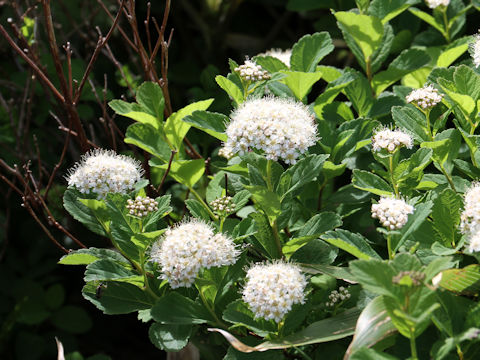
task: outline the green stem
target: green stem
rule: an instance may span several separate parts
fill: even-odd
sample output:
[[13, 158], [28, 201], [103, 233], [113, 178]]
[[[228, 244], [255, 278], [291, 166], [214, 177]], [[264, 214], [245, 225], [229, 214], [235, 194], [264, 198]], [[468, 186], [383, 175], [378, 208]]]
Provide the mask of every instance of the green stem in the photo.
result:
[[222, 217], [221, 216], [219, 228], [220, 232], [221, 232], [223, 231], [223, 227], [225, 219], [226, 218]]
[[389, 259], [391, 260], [393, 259], [395, 254], [393, 249], [392, 248], [392, 238], [391, 234], [388, 234], [387, 237], [387, 247]]
[[442, 172], [446, 178], [449, 183], [450, 187], [456, 192], [457, 192], [455, 186], [451, 177], [447, 172], [442, 164], [438, 163], [439, 166]]
[[227, 329], [228, 327], [224, 322], [219, 319], [214, 310], [209, 304], [201, 290], [197, 285], [197, 289], [203, 304], [212, 316], [217, 324], [214, 324], [224, 329]]
[[446, 6], [442, 6], [442, 10], [445, 29], [445, 35], [444, 33], [445, 39], [447, 40], [447, 44], [451, 42], [450, 35], [450, 27], [447, 16], [447, 8]]
[[[274, 236], [276, 246], [280, 257], [284, 257], [282, 249], [282, 245], [279, 232], [278, 229], [276, 220], [273, 220], [270, 225], [271, 225], [273, 234]], [[272, 166], [273, 160], [267, 160], [266, 177], [268, 190], [273, 191], [272, 172]]]
[[391, 154], [389, 157], [389, 168], [390, 178], [395, 194], [395, 196], [398, 200], [400, 197], [399, 191], [398, 187], [395, 182], [394, 178], [394, 174], [393, 157], [395, 155]]
[[410, 329], [410, 344], [412, 359], [414, 360], [418, 360], [418, 358], [416, 346], [415, 338], [413, 329]]
[[210, 208], [205, 202], [199, 194], [192, 188], [190, 188], [190, 192], [193, 194], [206, 210], [209, 214], [213, 221], [219, 220], [217, 218]]

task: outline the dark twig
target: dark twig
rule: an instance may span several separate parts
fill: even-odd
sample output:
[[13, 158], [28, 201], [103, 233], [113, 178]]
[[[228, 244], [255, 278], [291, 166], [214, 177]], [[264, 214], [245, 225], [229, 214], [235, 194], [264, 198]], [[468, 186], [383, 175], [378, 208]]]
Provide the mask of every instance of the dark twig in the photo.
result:
[[167, 168], [161, 180], [161, 182], [157, 189], [156, 188], [157, 193], [159, 193], [171, 168], [171, 166], [174, 157], [177, 152], [176, 150], [171, 150], [171, 155], [168, 164]]

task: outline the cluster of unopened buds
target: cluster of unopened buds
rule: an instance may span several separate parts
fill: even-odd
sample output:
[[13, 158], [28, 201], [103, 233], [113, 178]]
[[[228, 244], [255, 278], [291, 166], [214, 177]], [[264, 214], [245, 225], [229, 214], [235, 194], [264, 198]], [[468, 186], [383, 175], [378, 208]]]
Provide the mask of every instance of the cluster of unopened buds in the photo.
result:
[[336, 290], [332, 291], [329, 296], [329, 300], [326, 304], [327, 307], [333, 307], [337, 304], [342, 302], [345, 300], [349, 299], [351, 296], [350, 292], [345, 287], [341, 286], [342, 287], [339, 287], [338, 291]]
[[418, 286], [422, 284], [424, 279], [425, 279], [425, 274], [421, 272], [417, 271], [402, 271], [392, 278], [392, 282], [395, 284], [402, 284], [402, 280], [406, 277], [408, 277], [411, 281], [411, 282], [414, 286]]
[[158, 203], [154, 199], [147, 197], [142, 197], [138, 196], [135, 200], [128, 199], [126, 207], [131, 215], [139, 217], [144, 217], [153, 212], [158, 210]]
[[414, 210], [414, 207], [408, 204], [402, 199], [397, 199], [389, 197], [382, 197], [377, 204], [372, 204], [371, 210], [372, 218], [377, 218], [381, 222], [383, 226], [390, 230], [397, 230], [403, 227], [407, 223], [409, 214], [413, 214]]
[[224, 196], [216, 199], [211, 202], [210, 203], [211, 208], [212, 206], [213, 211], [220, 215], [226, 215], [234, 212], [236, 206], [233, 202], [232, 197], [228, 196]]
[[375, 132], [372, 138], [372, 147], [373, 151], [380, 151], [383, 149], [390, 153], [394, 152], [399, 148], [403, 146], [410, 149], [413, 145], [413, 138], [407, 133], [403, 131], [398, 129], [394, 130], [387, 128], [378, 128]]
[[413, 90], [406, 98], [407, 103], [412, 103], [424, 110], [431, 108], [441, 102], [444, 95], [443, 94], [439, 94], [437, 89], [435, 89], [431, 84], [422, 88]]
[[240, 77], [245, 81], [256, 81], [267, 80], [271, 78], [270, 74], [265, 70], [263, 70], [261, 66], [250, 60], [246, 60], [245, 63], [235, 68], [235, 71], [239, 73]]

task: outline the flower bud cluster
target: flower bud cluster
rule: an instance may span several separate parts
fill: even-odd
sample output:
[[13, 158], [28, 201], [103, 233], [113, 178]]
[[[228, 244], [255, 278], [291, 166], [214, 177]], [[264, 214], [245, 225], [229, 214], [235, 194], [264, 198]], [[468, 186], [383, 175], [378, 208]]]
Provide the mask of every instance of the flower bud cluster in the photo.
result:
[[228, 160], [232, 158], [235, 154], [233, 152], [231, 147], [225, 144], [219, 149], [218, 154], [218, 155], [223, 157]]
[[338, 303], [342, 302], [345, 300], [349, 299], [351, 296], [350, 292], [345, 287], [341, 286], [338, 291], [336, 290], [332, 291], [329, 296], [329, 300], [326, 304], [327, 307], [333, 307]]
[[258, 56], [270, 56], [275, 58], [281, 61], [288, 67], [290, 67], [290, 60], [292, 52], [291, 48], [286, 50], [276, 49], [271, 49], [263, 53], [258, 54]]
[[443, 94], [439, 94], [437, 89], [435, 89], [431, 84], [422, 88], [414, 90], [409, 94], [406, 98], [407, 103], [412, 103], [423, 109], [427, 109], [433, 107], [442, 101]]
[[66, 178], [69, 186], [73, 186], [82, 193], [88, 193], [93, 192], [97, 194], [100, 199], [105, 198], [108, 193], [126, 193], [133, 190], [134, 186], [141, 178], [143, 174], [143, 170], [139, 162], [129, 157], [117, 154], [112, 150], [95, 149], [83, 155], [80, 161], [75, 164], [73, 168], [70, 169]]
[[400, 130], [393, 130], [386, 128], [381, 128], [376, 130], [372, 138], [372, 148], [374, 152], [384, 149], [390, 153], [393, 153], [397, 149], [404, 146], [410, 149], [413, 145], [413, 138], [408, 134]]
[[238, 66], [234, 71], [238, 72], [241, 78], [246, 81], [256, 81], [267, 80], [271, 78], [271, 77], [267, 70], [263, 70], [261, 66], [250, 60], [246, 60], [243, 65]]
[[211, 208], [212, 206], [213, 211], [220, 215], [224, 215], [224, 216], [234, 212], [236, 205], [232, 202], [232, 197], [228, 196], [223, 196], [225, 197], [218, 198], [210, 202]]
[[269, 160], [283, 159], [288, 164], [294, 164], [297, 158], [316, 142], [316, 125], [313, 116], [305, 105], [294, 100], [268, 97], [248, 100], [239, 106], [231, 115], [231, 121], [228, 125], [226, 131], [228, 138], [226, 145], [231, 148], [233, 153], [243, 154], [253, 148], [263, 151]]
[[429, 8], [434, 9], [440, 6], [448, 6], [450, 2], [450, 0], [426, 0], [426, 3]]
[[148, 214], [158, 210], [158, 203], [153, 199], [149, 197], [142, 197], [138, 196], [135, 200], [128, 199], [126, 207], [129, 212], [129, 214], [134, 216], [143, 217], [147, 216]]
[[409, 277], [411, 280], [413, 285], [416, 286], [420, 286], [425, 278], [425, 273], [417, 271], [402, 271], [392, 278], [392, 283], [397, 284], [401, 284], [402, 279], [405, 277]]
[[408, 220], [408, 215], [414, 213], [414, 207], [408, 204], [402, 199], [397, 199], [389, 197], [382, 197], [377, 204], [372, 204], [371, 210], [372, 214], [372, 218], [376, 218], [380, 221], [382, 225], [388, 229], [393, 230], [401, 229], [405, 225]]
[[305, 299], [304, 291], [307, 284], [305, 277], [297, 266], [289, 263], [280, 262], [274, 263], [262, 263], [253, 265], [247, 272], [246, 277], [246, 283], [243, 289], [243, 300], [255, 314], [255, 318], [263, 318], [267, 320], [274, 320], [279, 323], [291, 309], [294, 304], [304, 303]]
[[469, 44], [469, 52], [472, 58], [473, 63], [477, 69], [480, 65], [480, 34], [477, 34], [472, 37], [474, 38], [473, 42]]
[[239, 254], [232, 239], [220, 233], [214, 234], [213, 228], [209, 225], [198, 220], [192, 220], [167, 229], [163, 236], [153, 244], [150, 254], [151, 261], [160, 264], [162, 275], [159, 277], [167, 280], [172, 288], [189, 287], [193, 284], [199, 272], [203, 268], [218, 267], [234, 264]]

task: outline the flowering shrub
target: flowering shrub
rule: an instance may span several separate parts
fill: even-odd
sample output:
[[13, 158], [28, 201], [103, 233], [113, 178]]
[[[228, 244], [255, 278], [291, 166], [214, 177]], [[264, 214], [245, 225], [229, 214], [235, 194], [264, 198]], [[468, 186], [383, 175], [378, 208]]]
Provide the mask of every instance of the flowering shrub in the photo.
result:
[[[480, 309], [477, 300], [480, 289], [480, 228], [479, 183], [480, 139], [476, 130], [479, 124], [480, 85], [478, 35], [459, 37], [468, 10], [479, 4], [464, 5], [462, 1], [358, 1], [356, 10], [332, 12], [358, 67], [338, 69], [321, 63], [335, 48], [328, 32], [305, 35], [288, 52], [272, 51], [257, 55], [241, 65], [230, 59], [230, 74], [214, 78], [231, 99], [232, 110], [229, 116], [207, 110], [215, 99], [197, 101], [164, 118], [164, 98], [159, 84], [147, 82], [137, 88], [135, 104], [116, 99], [108, 104], [118, 114], [132, 119], [124, 141], [145, 151], [146, 177], [136, 160], [102, 149], [86, 154], [70, 173], [63, 203], [72, 216], [94, 232], [110, 239], [113, 249], [91, 248], [69, 252], [59, 262], [66, 265], [86, 265], [84, 297], [106, 314], [137, 313], [140, 321], [150, 323], [149, 337], [158, 348], [176, 352], [191, 342], [202, 348], [222, 349], [204, 358], [249, 359], [244, 353], [259, 352], [252, 358], [403, 359], [474, 359], [479, 357]], [[405, 15], [427, 22], [438, 35], [436, 46], [408, 46], [392, 24], [398, 16]], [[207, 161], [193, 157], [183, 140], [192, 127], [218, 140]], [[184, 199], [173, 192], [161, 193], [165, 179], [178, 183], [186, 192]], [[182, 222], [182, 209], [174, 207], [173, 198], [183, 201], [189, 213]]]

